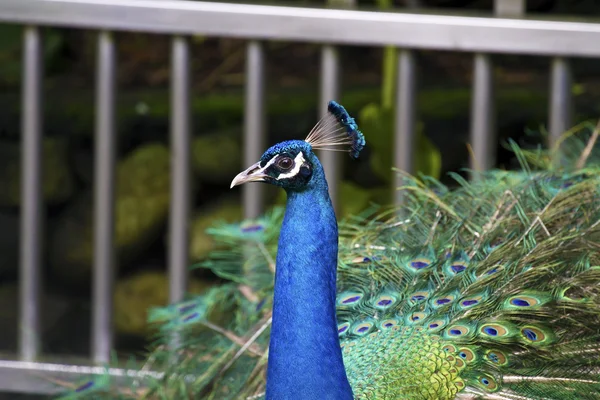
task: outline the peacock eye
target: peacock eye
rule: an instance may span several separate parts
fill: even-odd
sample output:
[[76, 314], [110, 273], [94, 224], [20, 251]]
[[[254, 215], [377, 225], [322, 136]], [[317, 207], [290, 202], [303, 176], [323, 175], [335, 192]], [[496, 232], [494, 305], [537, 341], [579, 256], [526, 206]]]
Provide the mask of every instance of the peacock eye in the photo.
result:
[[293, 161], [291, 158], [287, 157], [283, 157], [277, 161], [277, 164], [278, 168], [285, 171], [291, 169], [293, 165]]

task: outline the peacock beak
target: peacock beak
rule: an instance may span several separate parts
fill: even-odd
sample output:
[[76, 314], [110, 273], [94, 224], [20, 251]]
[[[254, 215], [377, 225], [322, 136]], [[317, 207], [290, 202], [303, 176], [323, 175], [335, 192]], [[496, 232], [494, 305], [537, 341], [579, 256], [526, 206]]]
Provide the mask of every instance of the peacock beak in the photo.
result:
[[263, 172], [264, 170], [260, 165], [260, 161], [251, 166], [247, 169], [241, 172], [232, 180], [230, 188], [232, 188], [235, 186], [243, 184], [248, 182], [265, 181], [265, 179], [268, 175]]

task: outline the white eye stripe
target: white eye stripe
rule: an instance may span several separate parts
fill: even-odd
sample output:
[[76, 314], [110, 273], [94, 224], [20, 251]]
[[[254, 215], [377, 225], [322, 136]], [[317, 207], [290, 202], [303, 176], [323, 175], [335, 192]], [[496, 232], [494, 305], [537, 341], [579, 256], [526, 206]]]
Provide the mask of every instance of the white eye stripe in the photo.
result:
[[[286, 173], [281, 174], [276, 178], [277, 180], [289, 178], [294, 176], [297, 175], [305, 161], [304, 157], [302, 152], [299, 152], [297, 156], [295, 157], [294, 162], [295, 163], [294, 168], [290, 171]], [[274, 159], [276, 158], [278, 157], [274, 157]]]

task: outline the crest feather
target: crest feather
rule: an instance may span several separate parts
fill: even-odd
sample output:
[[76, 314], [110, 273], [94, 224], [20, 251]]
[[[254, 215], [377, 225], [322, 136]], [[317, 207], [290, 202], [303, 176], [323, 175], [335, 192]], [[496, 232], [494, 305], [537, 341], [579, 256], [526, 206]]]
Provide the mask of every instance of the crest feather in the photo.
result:
[[334, 101], [328, 102], [328, 112], [313, 128], [305, 140], [308, 143], [315, 149], [330, 151], [338, 151], [349, 152], [351, 157], [357, 158], [364, 147], [366, 143], [365, 139], [354, 119], [347, 112], [343, 106]]

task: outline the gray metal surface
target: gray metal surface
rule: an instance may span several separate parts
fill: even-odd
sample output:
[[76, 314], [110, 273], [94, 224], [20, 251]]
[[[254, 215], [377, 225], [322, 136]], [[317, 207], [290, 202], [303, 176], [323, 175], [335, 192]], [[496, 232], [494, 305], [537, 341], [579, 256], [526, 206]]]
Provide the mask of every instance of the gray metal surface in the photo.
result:
[[572, 109], [573, 105], [572, 96], [572, 78], [570, 64], [568, 59], [558, 57], [553, 59], [551, 65], [550, 97], [549, 110], [549, 127], [550, 141], [552, 145], [565, 131], [571, 128]]
[[173, 37], [172, 42], [171, 67], [171, 108], [170, 112], [171, 146], [171, 194], [169, 226], [169, 299], [171, 303], [183, 300], [187, 287], [189, 266], [188, 262], [189, 240], [188, 226], [190, 218], [191, 149], [190, 84], [190, 53], [188, 39], [184, 37]]
[[494, 11], [497, 16], [506, 17], [514, 17], [523, 16], [526, 11], [526, 0], [494, 0]]
[[42, 181], [42, 97], [43, 65], [42, 40], [38, 27], [26, 27], [24, 31], [23, 44], [23, 61], [22, 106], [23, 112], [21, 121], [23, 134], [22, 151], [21, 221], [20, 270], [19, 286], [20, 290], [19, 305], [20, 309], [19, 332], [19, 356], [26, 361], [31, 361], [37, 358], [40, 348], [40, 311], [41, 259], [43, 242]]
[[109, 362], [113, 343], [112, 317], [113, 313], [113, 287], [115, 263], [114, 238], [115, 167], [116, 151], [115, 112], [116, 60], [116, 52], [114, 40], [111, 32], [102, 31], [98, 35], [96, 99], [96, 111], [95, 132], [96, 138], [95, 153], [94, 226], [94, 251], [92, 297], [92, 359], [97, 363]]
[[[337, 49], [329, 44], [322, 47], [321, 56], [320, 90], [319, 103], [320, 116], [323, 117], [327, 112], [327, 103], [331, 100], [339, 100], [340, 88], [340, 83], [339, 58]], [[340, 180], [341, 164], [340, 154], [345, 154], [334, 151], [319, 151], [318, 156], [323, 166], [329, 187], [329, 193], [334, 207], [338, 212], [338, 184]]]
[[[403, 171], [413, 173], [413, 154], [416, 131], [416, 98], [417, 70], [415, 56], [414, 52], [410, 50], [400, 50], [398, 54], [397, 97], [396, 102], [395, 125], [394, 154], [394, 166]], [[403, 178], [396, 173], [394, 183], [394, 188], [400, 187], [403, 183]], [[403, 194], [402, 191], [395, 190], [394, 194], [396, 203], [401, 203]]]
[[489, 54], [478, 53], [474, 57], [474, 66], [472, 92], [471, 113], [471, 124], [470, 141], [473, 152], [473, 156], [470, 160], [470, 168], [473, 170], [485, 170], [490, 168], [494, 164], [496, 140], [495, 129], [494, 85], [492, 60]]
[[148, 376], [158, 379], [164, 374], [154, 371], [141, 371], [116, 368], [111, 368], [107, 369], [99, 366], [94, 367], [86, 365], [71, 365], [59, 363], [14, 361], [10, 360], [0, 360], [0, 387], [3, 391], [34, 394], [56, 394], [65, 389], [58, 384], [73, 383], [90, 376], [109, 374], [114, 377], [118, 381], [120, 377], [138, 377], [141, 379]]
[[[266, 134], [265, 125], [265, 65], [263, 44], [257, 41], [251, 41], [247, 44], [246, 61], [246, 83], [244, 121], [244, 169], [258, 161], [265, 150], [265, 138]], [[245, 218], [256, 218], [263, 212], [264, 204], [264, 188], [262, 183], [241, 185], [244, 214]]]
[[0, 21], [92, 28], [186, 34], [198, 34], [228, 37], [371, 45], [393, 45], [404, 48], [418, 48], [484, 52], [493, 52], [571, 56], [600, 56], [600, 24], [523, 19], [473, 17], [408, 13], [369, 12], [365, 11], [320, 9], [190, 1], [162, 0], [1, 0], [0, 5]]

